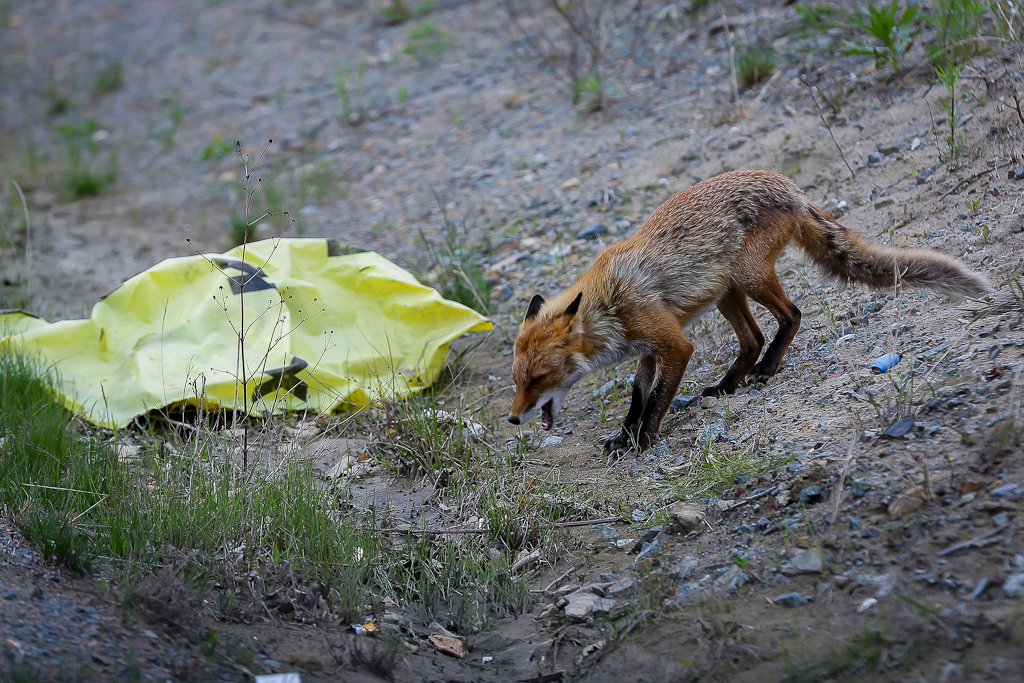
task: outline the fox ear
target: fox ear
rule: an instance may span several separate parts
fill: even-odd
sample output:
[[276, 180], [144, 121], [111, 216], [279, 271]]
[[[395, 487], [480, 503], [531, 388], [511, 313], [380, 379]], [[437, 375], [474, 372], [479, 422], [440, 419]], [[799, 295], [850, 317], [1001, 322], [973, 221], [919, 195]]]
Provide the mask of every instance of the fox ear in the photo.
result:
[[537, 294], [532, 299], [529, 305], [524, 321], [532, 318], [536, 316], [545, 302], [545, 300], [541, 295]]
[[578, 311], [581, 301], [583, 294], [581, 291], [561, 316], [565, 317], [570, 317], [575, 316]]

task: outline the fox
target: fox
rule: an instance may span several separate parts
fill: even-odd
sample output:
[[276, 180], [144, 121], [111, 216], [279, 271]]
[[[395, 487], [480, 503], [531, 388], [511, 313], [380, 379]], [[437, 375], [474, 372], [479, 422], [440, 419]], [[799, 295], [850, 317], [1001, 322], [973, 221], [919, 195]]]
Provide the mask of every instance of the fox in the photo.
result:
[[[529, 303], [514, 344], [512, 374], [516, 389], [507, 422], [521, 426], [539, 412], [543, 430], [554, 428], [569, 390], [585, 376], [631, 357], [638, 357], [630, 404], [619, 432], [604, 440], [604, 449], [612, 461], [627, 453], [647, 450], [656, 438], [695, 348], [682, 332], [691, 322], [714, 305], [730, 324], [739, 342], [739, 354], [716, 385], [703, 388], [701, 396], [733, 394], [741, 384], [764, 383], [777, 373], [800, 325], [802, 311], [787, 297], [774, 268], [783, 248], [794, 241], [831, 277], [846, 278], [878, 289], [895, 285], [927, 288], [954, 295], [981, 295], [992, 290], [988, 279], [957, 260], [930, 249], [893, 248], [880, 245], [839, 224], [832, 216], [814, 205], [789, 177], [772, 171], [737, 170], [710, 177], [676, 194], [655, 209], [633, 236], [605, 248], [571, 287], [548, 300], [538, 293]], [[766, 341], [749, 307], [748, 298], [763, 306], [778, 322], [778, 331], [761, 356]]]

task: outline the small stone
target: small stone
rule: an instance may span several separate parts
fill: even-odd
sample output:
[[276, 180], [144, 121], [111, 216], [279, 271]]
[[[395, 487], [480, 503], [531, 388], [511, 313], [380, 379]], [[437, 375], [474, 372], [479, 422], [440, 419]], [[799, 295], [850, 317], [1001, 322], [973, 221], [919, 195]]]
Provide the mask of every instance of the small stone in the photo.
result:
[[754, 523], [754, 528], [763, 533], [765, 533], [775, 525], [766, 517], [762, 517]]
[[618, 549], [623, 549], [631, 545], [636, 541], [632, 538], [626, 538], [624, 539], [619, 539], [613, 542]]
[[565, 616], [570, 619], [580, 621], [586, 620], [593, 612], [595, 603], [601, 598], [593, 593], [574, 593], [566, 596], [567, 602], [564, 609]]
[[593, 602], [593, 612], [598, 613], [609, 613], [615, 608], [617, 604], [616, 600], [609, 598], [599, 598]]
[[609, 380], [596, 390], [592, 394], [594, 398], [602, 398], [607, 396], [614, 387], [615, 383], [614, 380]]
[[1006, 578], [1003, 584], [1002, 589], [1005, 595], [1010, 598], [1020, 598], [1024, 597], [1024, 572], [1010, 575]]
[[595, 525], [594, 530], [598, 532], [602, 539], [612, 539], [616, 538], [620, 535], [618, 531], [609, 525]]
[[669, 512], [669, 516], [671, 521], [670, 528], [671, 532], [686, 534], [698, 529], [705, 517], [703, 512], [698, 506], [688, 503], [680, 502], [675, 504]]
[[658, 535], [663, 531], [663, 527], [661, 525], [657, 525], [647, 530], [635, 543], [631, 550], [632, 553], [636, 553], [640, 551], [643, 546], [655, 540]]
[[876, 147], [878, 153], [884, 155], [897, 154], [900, 150], [900, 146], [892, 141], [887, 143], [879, 143]]
[[777, 597], [773, 600], [773, 604], [789, 608], [798, 607], [807, 604], [800, 594], [796, 592], [791, 592]]
[[632, 511], [631, 517], [634, 522], [640, 522], [646, 519], [650, 515], [645, 511], [638, 508]]
[[986, 591], [990, 584], [990, 581], [986, 578], [981, 578], [977, 583], [974, 589], [970, 595], [970, 600], [976, 600]]
[[577, 238], [587, 240], [596, 240], [599, 236], [608, 232], [607, 226], [602, 223], [594, 223], [584, 228], [577, 233]]
[[696, 559], [690, 556], [684, 556], [679, 559], [676, 571], [676, 577], [680, 580], [695, 577], [699, 569], [699, 564]]
[[792, 576], [802, 574], [819, 574], [823, 571], [825, 564], [820, 551], [816, 549], [807, 549], [799, 553], [799, 554], [782, 567], [781, 572], [786, 575]]
[[890, 198], [884, 198], [874, 203], [874, 208], [877, 210], [890, 206], [894, 204], [894, 199]]
[[993, 523], [996, 527], [1006, 527], [1009, 523], [1009, 516], [1008, 512], [1001, 512], [995, 515], [994, 515], [992, 519]]
[[18, 598], [17, 592], [12, 589], [4, 589], [2, 596], [4, 600], [13, 600]]
[[813, 485], [802, 490], [800, 494], [800, 503], [807, 505], [813, 505], [822, 501], [823, 493], [821, 486], [817, 485]]
[[673, 399], [670, 408], [671, 412], [676, 412], [684, 410], [688, 408], [695, 403], [698, 402], [700, 397], [696, 396], [678, 396]]
[[729, 142], [727, 146], [729, 150], [734, 150], [739, 148], [743, 146], [749, 139], [749, 137], [739, 137]]
[[867, 159], [868, 163], [875, 164], [881, 163], [884, 159], [885, 155], [879, 152], [875, 152], [868, 155]]
[[724, 420], [720, 419], [707, 426], [702, 430], [698, 440], [699, 444], [706, 445], [719, 441], [731, 441], [732, 437], [728, 433], [728, 425]]
[[748, 578], [747, 574], [742, 571], [738, 565], [732, 564], [715, 580], [716, 587], [727, 592], [735, 590], [742, 587], [746, 582]]
[[637, 556], [635, 561], [637, 562], [662, 553], [660, 545], [657, 538], [649, 543], [644, 544], [643, 548]]
[[922, 143], [921, 138], [916, 137], [911, 140], [910, 149], [911, 151], [915, 151], [921, 147]]
[[540, 444], [540, 448], [544, 448], [555, 445], [559, 444], [563, 441], [563, 437], [555, 435], [551, 435], [543, 439]]
[[628, 576], [615, 581], [606, 591], [607, 595], [617, 597], [627, 597], [633, 595], [636, 591], [640, 584], [639, 578]]
[[1011, 172], [1011, 179], [1020, 180], [1024, 180], [1024, 167], [1019, 167]]
[[611, 583], [615, 582], [618, 578], [617, 574], [613, 573], [602, 573], [598, 576], [602, 582], [606, 582]]

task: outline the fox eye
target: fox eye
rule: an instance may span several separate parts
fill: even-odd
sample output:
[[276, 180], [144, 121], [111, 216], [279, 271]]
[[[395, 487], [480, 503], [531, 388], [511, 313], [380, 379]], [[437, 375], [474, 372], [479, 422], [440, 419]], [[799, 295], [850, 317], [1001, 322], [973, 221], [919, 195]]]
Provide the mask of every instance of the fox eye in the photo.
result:
[[547, 378], [550, 373], [546, 373], [541, 375], [536, 376], [530, 379], [530, 385], [536, 385], [546, 378]]

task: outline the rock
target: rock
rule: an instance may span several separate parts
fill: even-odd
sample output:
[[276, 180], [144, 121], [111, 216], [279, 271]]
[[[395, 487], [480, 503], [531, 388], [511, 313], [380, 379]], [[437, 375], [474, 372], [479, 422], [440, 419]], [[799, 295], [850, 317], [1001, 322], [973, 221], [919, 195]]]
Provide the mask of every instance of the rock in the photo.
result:
[[679, 580], [685, 580], [696, 576], [699, 568], [699, 563], [695, 558], [688, 556], [684, 556], [679, 559], [676, 571], [676, 575]]
[[862, 601], [860, 605], [857, 610], [858, 613], [862, 613], [877, 604], [878, 600], [874, 598], [869, 597]]
[[440, 652], [460, 658], [465, 658], [465, 647], [461, 640], [455, 637], [439, 634], [434, 634], [429, 636], [429, 640]]
[[906, 493], [895, 499], [888, 507], [888, 513], [892, 519], [898, 519], [902, 517], [906, 514], [922, 507], [923, 502], [922, 498], [914, 493]]
[[645, 511], [638, 508], [632, 511], [631, 515], [631, 519], [635, 522], [640, 522], [646, 519], [650, 515]]
[[874, 203], [874, 208], [877, 210], [890, 206], [894, 204], [894, 199], [890, 198], [884, 198]]
[[649, 543], [645, 543], [639, 554], [637, 556], [635, 560], [637, 562], [656, 555], [660, 555], [662, 551], [657, 538]]
[[603, 398], [607, 396], [611, 391], [614, 387], [615, 383], [614, 380], [609, 380], [593, 392], [592, 396], [595, 398]]
[[618, 549], [623, 549], [630, 545], [634, 543], [635, 539], [631, 538], [626, 538], [624, 539], [619, 539], [613, 542]]
[[773, 604], [789, 608], [798, 607], [807, 604], [807, 603], [798, 592], [791, 592], [777, 597], [773, 600]]
[[762, 533], [766, 532], [774, 526], [773, 522], [766, 517], [762, 517], [754, 523], [755, 529]]
[[730, 150], [734, 150], [742, 147], [745, 143], [749, 141], [750, 137], [740, 137], [730, 141], [726, 147]]
[[825, 569], [825, 564], [820, 550], [814, 549], [806, 549], [800, 553], [781, 568], [782, 573], [789, 576], [804, 574], [819, 574]]
[[875, 152], [868, 155], [867, 162], [871, 164], [876, 164], [880, 163], [885, 159], [885, 155], [879, 152]]
[[566, 596], [567, 602], [564, 609], [565, 616], [570, 619], [579, 621], [583, 621], [590, 617], [594, 610], [595, 603], [601, 598], [593, 593], [574, 593]]
[[545, 448], [549, 446], [560, 444], [563, 440], [563, 437], [554, 435], [552, 435], [543, 439], [540, 444], [540, 448]]
[[1020, 167], [1011, 170], [1008, 174], [1009, 179], [1024, 180], [1024, 167]]
[[700, 528], [705, 517], [703, 512], [698, 506], [688, 503], [680, 502], [675, 504], [669, 512], [671, 532], [686, 534]]
[[1024, 572], [1008, 576], [1003, 583], [1002, 589], [1007, 598], [1024, 598]]
[[743, 586], [746, 582], [748, 578], [747, 574], [742, 571], [738, 565], [732, 564], [715, 580], [715, 586], [720, 589], [729, 592], [737, 589]]
[[610, 596], [619, 597], [629, 597], [635, 593], [640, 584], [639, 578], [628, 576], [615, 581], [607, 590], [606, 594]]
[[799, 500], [802, 504], [809, 505], [813, 505], [821, 502], [823, 495], [822, 487], [818, 485], [814, 485], [805, 488], [801, 491]]
[[602, 539], [612, 539], [616, 538], [620, 535], [619, 532], [609, 525], [603, 524], [594, 526], [594, 531], [598, 532]]
[[615, 608], [617, 604], [616, 600], [608, 598], [599, 598], [594, 601], [592, 609], [596, 613], [609, 613]]
[[921, 138], [916, 137], [911, 140], [910, 149], [911, 151], [915, 151], [921, 147], [922, 143]]
[[702, 430], [698, 439], [698, 443], [705, 446], [718, 441], [731, 441], [732, 437], [728, 433], [728, 426], [724, 420], [720, 419], [707, 426]]
[[975, 600], [979, 598], [989, 587], [991, 582], [986, 578], [981, 578], [977, 583], [975, 587], [970, 595], [970, 599]]
[[599, 236], [608, 232], [608, 228], [602, 223], [594, 223], [584, 228], [577, 233], [577, 238], [587, 240], [596, 240]]
[[676, 412], [687, 409], [693, 404], [698, 402], [700, 397], [696, 396], [690, 396], [678, 396], [673, 399], [670, 408], [671, 411]]
[[881, 154], [886, 155], [895, 154], [900, 151], [900, 145], [897, 143], [891, 141], [887, 143], [879, 143], [876, 147], [877, 151]]

